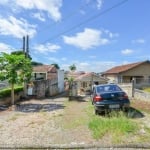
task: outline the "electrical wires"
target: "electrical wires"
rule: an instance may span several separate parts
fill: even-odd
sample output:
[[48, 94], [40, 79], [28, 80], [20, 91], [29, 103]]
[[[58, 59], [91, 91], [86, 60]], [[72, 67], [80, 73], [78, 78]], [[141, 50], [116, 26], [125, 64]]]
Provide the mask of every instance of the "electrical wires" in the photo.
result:
[[64, 31], [57, 34], [42, 42], [43, 44], [49, 41], [51, 41], [57, 38], [66, 33], [70, 32], [75, 29], [85, 24], [87, 24], [87, 23], [92, 21], [105, 14], [118, 7], [126, 3], [128, 0], [124, 0], [114, 5], [113, 6], [108, 8], [101, 12], [100, 12], [93, 16], [83, 21], [76, 25], [75, 25], [72, 27]]

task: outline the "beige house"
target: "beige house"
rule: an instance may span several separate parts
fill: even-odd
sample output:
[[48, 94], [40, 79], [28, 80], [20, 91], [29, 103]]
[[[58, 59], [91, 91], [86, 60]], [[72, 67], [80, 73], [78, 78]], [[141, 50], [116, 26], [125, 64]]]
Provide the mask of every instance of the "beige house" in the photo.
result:
[[108, 70], [102, 74], [102, 76], [109, 79], [109, 82], [122, 83], [129, 83], [134, 79], [136, 84], [149, 84], [150, 82], [150, 61], [141, 61], [143, 62], [138, 62], [124, 65], [118, 66], [115, 67]]
[[33, 81], [38, 80], [54, 80], [52, 81], [56, 83], [54, 84], [58, 84], [57, 85], [59, 92], [63, 92], [64, 90], [64, 70], [60, 70], [55, 67], [55, 65], [39, 65], [41, 66], [37, 66], [33, 67], [32, 78]]
[[39, 65], [41, 66], [37, 66], [33, 67], [33, 72], [32, 75], [33, 73], [32, 78], [34, 80], [44, 80], [57, 78], [57, 68], [53, 65]]
[[80, 75], [75, 78], [75, 81], [77, 85], [77, 90], [79, 94], [87, 93], [91, 91], [93, 85], [96, 84], [103, 84], [107, 83], [107, 79], [103, 78], [105, 77], [100, 77], [102, 76], [95, 74], [97, 73], [90, 72], [89, 73], [85, 73]]

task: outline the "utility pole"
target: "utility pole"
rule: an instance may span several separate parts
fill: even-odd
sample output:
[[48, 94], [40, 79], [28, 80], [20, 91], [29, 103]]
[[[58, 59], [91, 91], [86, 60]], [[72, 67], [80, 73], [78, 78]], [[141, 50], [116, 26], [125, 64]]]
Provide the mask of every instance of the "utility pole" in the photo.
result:
[[[27, 34], [26, 38], [24, 35], [23, 38], [23, 53], [24, 53], [26, 58], [29, 58], [29, 37]], [[24, 96], [26, 99], [27, 95], [27, 83], [25, 77], [24, 79]]]
[[26, 54], [28, 58], [29, 56], [29, 36], [27, 34], [26, 39]]
[[23, 52], [25, 55], [25, 36], [23, 36]]
[[27, 58], [28, 56], [29, 58], [29, 35], [25, 36], [27, 37], [23, 36], [23, 52]]

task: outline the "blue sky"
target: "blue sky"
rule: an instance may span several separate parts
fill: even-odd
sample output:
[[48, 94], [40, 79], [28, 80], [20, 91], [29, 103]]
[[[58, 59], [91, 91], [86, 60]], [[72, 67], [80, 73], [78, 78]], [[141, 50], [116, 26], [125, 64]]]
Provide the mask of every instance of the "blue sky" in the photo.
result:
[[114, 66], [129, 63], [148, 60], [150, 59], [150, 16], [149, 18], [150, 10], [150, 0], [70, 0], [0, 0], [0, 52], [10, 52], [22, 49], [22, 37], [28, 34], [30, 37], [30, 55], [32, 56], [32, 60], [46, 64], [57, 63], [61, 69], [68, 70], [69, 65], [75, 64], [78, 71], [87, 71], [102, 72]]

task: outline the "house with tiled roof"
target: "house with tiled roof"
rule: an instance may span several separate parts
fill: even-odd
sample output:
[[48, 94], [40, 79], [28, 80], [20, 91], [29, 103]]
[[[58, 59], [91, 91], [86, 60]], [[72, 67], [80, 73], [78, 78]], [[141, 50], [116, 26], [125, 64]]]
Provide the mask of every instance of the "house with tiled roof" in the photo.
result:
[[57, 68], [53, 65], [41, 65], [33, 67], [33, 79], [36, 80], [44, 80], [57, 78]]
[[91, 90], [93, 85], [96, 84], [103, 84], [107, 83], [108, 80], [105, 78], [93, 72], [89, 72], [85, 73], [83, 75], [83, 73], [77, 76], [76, 77], [74, 80], [77, 84], [77, 89], [79, 94], [90, 93]]
[[145, 83], [143, 82], [149, 83], [150, 81], [150, 61], [146, 60], [148, 61], [143, 61], [129, 64], [117, 66], [110, 69], [106, 71], [102, 74], [103, 77], [108, 78], [110, 82], [121, 83], [130, 83], [132, 80], [133, 78], [135, 81], [135, 83]]
[[55, 65], [41, 65], [33, 67], [32, 75], [32, 79], [33, 81], [40, 80], [53, 80], [57, 81], [57, 85], [58, 85], [59, 92], [63, 92], [64, 90], [64, 70], [57, 69]]

